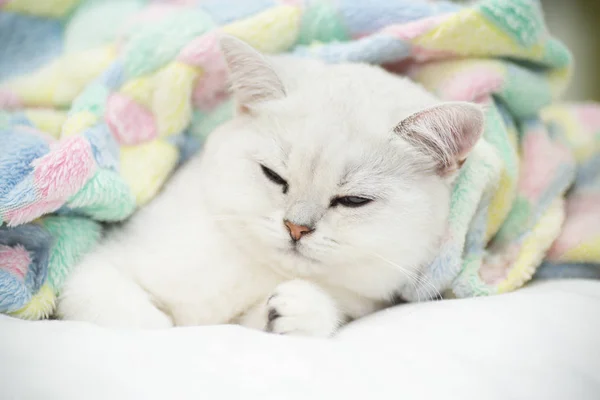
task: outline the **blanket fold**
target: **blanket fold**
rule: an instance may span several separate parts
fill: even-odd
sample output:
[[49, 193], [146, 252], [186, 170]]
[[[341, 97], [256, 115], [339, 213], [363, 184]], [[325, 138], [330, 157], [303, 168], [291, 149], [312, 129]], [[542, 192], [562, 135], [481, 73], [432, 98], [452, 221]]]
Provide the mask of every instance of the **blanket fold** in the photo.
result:
[[266, 53], [288, 52], [301, 57], [315, 57], [332, 63], [349, 61], [379, 64], [391, 71], [411, 77], [444, 100], [474, 101], [486, 107], [486, 131], [455, 182], [448, 228], [435, 261], [406, 290], [406, 296], [415, 302], [443, 292], [459, 297], [489, 295], [517, 289], [533, 277], [562, 276], [600, 277], [600, 109], [596, 104], [558, 104], [571, 75], [570, 52], [547, 32], [538, 0], [481, 0], [466, 7], [445, 1], [383, 0], [366, 2], [357, 0], [162, 0], [50, 0], [42, 2], [11, 0], [0, 3], [0, 311], [33, 320], [51, 315], [63, 282], [82, 256], [101, 238], [102, 224], [124, 220], [154, 197], [174, 170], [201, 147], [208, 133], [233, 115], [226, 91], [227, 72], [217, 44], [219, 33], [233, 34]]

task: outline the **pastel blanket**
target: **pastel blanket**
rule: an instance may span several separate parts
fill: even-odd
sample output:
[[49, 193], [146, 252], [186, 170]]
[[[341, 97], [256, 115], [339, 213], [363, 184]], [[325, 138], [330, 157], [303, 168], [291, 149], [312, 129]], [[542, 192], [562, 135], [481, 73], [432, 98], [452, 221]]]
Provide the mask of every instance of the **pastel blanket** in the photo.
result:
[[546, 31], [539, 3], [534, 0], [484, 0], [466, 7], [442, 1], [392, 0], [361, 1], [357, 0], [202, 0], [156, 1], [134, 0], [0, 0], [0, 311], [35, 320], [52, 315], [61, 286], [80, 258], [99, 241], [103, 223], [123, 220], [154, 197], [173, 170], [200, 147], [209, 132], [232, 115], [225, 88], [226, 74], [216, 39], [219, 32], [231, 33], [266, 53], [291, 52], [303, 57], [317, 57], [329, 62], [350, 61], [381, 64], [398, 73], [407, 74], [444, 99], [474, 101], [486, 105], [487, 127], [483, 138], [462, 169], [454, 190], [448, 229], [437, 258], [407, 296], [417, 301], [440, 290], [461, 297], [508, 292], [526, 283], [545, 259], [545, 276], [566, 275], [599, 276], [600, 253], [600, 109], [593, 104], [563, 105], [556, 103], [570, 76], [571, 54]]

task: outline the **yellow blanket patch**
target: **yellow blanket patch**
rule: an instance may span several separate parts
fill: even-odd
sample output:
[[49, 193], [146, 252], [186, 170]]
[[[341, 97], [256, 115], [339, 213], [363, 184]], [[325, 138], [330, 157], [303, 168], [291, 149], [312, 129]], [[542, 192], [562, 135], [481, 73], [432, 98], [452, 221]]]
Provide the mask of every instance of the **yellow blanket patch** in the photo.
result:
[[156, 140], [149, 142], [134, 146], [122, 146], [120, 158], [121, 163], [120, 170], [121, 175], [131, 189], [136, 199], [136, 204], [140, 206], [145, 204], [154, 197], [172, 171], [176, 164], [178, 159], [178, 151], [175, 146], [162, 140]]
[[158, 72], [155, 78], [155, 88], [152, 103], [152, 109], [155, 115], [159, 136], [164, 137], [179, 133], [189, 124], [192, 111], [192, 105], [190, 100], [194, 84], [199, 75], [200, 69], [183, 64], [179, 62], [173, 62]]
[[38, 320], [50, 317], [54, 312], [56, 301], [56, 295], [50, 286], [46, 282], [24, 307], [10, 314], [11, 315], [22, 319], [31, 320]]
[[63, 111], [51, 109], [29, 109], [25, 111], [26, 117], [40, 130], [45, 132], [58, 139], [60, 137], [62, 126], [67, 118], [67, 113]]
[[302, 13], [301, 8], [285, 5], [283, 6], [275, 7], [249, 18], [237, 21], [222, 28], [223, 32], [239, 38], [247, 42], [261, 52], [270, 53], [275, 53], [284, 51], [290, 48], [295, 42], [299, 31]]
[[488, 209], [488, 217], [486, 235], [486, 241], [489, 241], [498, 231], [505, 220], [512, 207], [513, 202], [516, 196], [515, 187], [516, 189], [516, 181], [508, 175], [506, 169], [503, 169], [500, 178], [499, 182]]
[[597, 263], [600, 258], [600, 236], [594, 237], [583, 242], [566, 252], [562, 255], [561, 259], [568, 260], [571, 262], [580, 263]]
[[35, 73], [9, 81], [6, 86], [20, 96], [25, 106], [67, 106], [80, 94], [90, 81], [99, 75], [116, 58], [115, 46], [108, 45], [88, 50], [63, 56]]
[[59, 18], [65, 15], [69, 12], [78, 4], [80, 0], [12, 0], [4, 5], [4, 10], [7, 11], [28, 14], [43, 17]]
[[529, 48], [520, 47], [515, 41], [499, 28], [487, 20], [475, 9], [466, 9], [451, 16], [439, 26], [412, 41], [414, 44], [429, 49], [443, 50], [458, 54], [472, 57], [477, 56], [481, 57], [502, 55], [509, 56], [521, 56], [527, 59], [535, 58], [540, 59], [544, 54], [544, 48], [539, 44]]
[[592, 136], [581, 135], [580, 132], [579, 124], [572, 112], [570, 112], [567, 108], [559, 106], [551, 106], [541, 111], [541, 117], [544, 122], [554, 121], [565, 127], [565, 135], [572, 149], [575, 158], [577, 162], [585, 161], [600, 151], [600, 143]]
[[512, 291], [522, 286], [529, 280], [545, 256], [547, 251], [561, 231], [562, 225], [565, 219], [564, 204], [564, 200], [562, 197], [554, 200], [554, 201], [541, 218], [522, 244], [518, 257], [511, 269], [506, 279], [501, 282], [498, 286], [498, 293], [503, 293]]
[[92, 113], [88, 111], [83, 111], [74, 114], [67, 119], [62, 127], [61, 138], [69, 137], [82, 132], [86, 129], [92, 126], [97, 123], [98, 117]]
[[139, 78], [133, 79], [126, 83], [120, 88], [119, 92], [125, 95], [133, 100], [137, 103], [144, 106], [148, 109], [151, 109], [155, 83], [153, 78], [155, 76], [144, 76]]

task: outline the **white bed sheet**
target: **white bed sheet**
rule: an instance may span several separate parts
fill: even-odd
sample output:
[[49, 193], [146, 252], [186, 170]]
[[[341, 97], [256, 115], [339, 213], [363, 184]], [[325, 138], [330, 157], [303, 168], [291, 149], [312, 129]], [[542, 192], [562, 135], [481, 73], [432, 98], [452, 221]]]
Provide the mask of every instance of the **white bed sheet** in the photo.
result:
[[323, 340], [277, 336], [233, 326], [179, 328], [161, 331], [108, 330], [87, 324], [55, 321], [28, 322], [0, 316], [0, 399], [262, 399], [481, 399], [600, 400], [600, 281], [557, 281], [537, 284], [512, 294], [492, 297], [399, 306], [351, 324], [334, 339]]

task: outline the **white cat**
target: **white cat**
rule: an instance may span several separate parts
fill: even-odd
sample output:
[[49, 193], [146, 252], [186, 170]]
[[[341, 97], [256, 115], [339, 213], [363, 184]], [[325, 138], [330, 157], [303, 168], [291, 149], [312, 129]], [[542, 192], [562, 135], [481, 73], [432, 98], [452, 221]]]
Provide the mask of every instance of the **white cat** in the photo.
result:
[[201, 155], [186, 163], [157, 198], [134, 215], [124, 226], [111, 232], [93, 253], [89, 254], [70, 276], [59, 301], [60, 317], [118, 327], [160, 328], [172, 326], [235, 323], [277, 333], [329, 336], [345, 321], [363, 316], [384, 307], [408, 285], [414, 284], [423, 269], [434, 257], [446, 225], [453, 176], [483, 131], [483, 114], [478, 106], [467, 103], [442, 103], [418, 85], [373, 66], [354, 64], [327, 65], [320, 62], [283, 57], [266, 58], [236, 38], [224, 37], [221, 42], [238, 108], [237, 117], [217, 129], [209, 138]]

